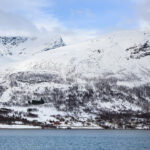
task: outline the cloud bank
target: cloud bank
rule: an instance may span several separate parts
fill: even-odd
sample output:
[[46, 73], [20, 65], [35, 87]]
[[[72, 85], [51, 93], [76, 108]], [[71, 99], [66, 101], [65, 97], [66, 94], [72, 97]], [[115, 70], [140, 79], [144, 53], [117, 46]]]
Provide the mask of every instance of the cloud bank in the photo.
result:
[[[53, 7], [54, 0], [0, 0], [0, 35], [17, 35], [34, 36], [38, 36], [61, 35], [67, 44], [70, 44], [90, 39], [90, 38], [94, 38], [98, 36], [104, 32], [101, 28], [97, 29], [68, 28], [64, 24], [64, 23], [59, 20], [50, 9]], [[129, 15], [127, 19], [132, 20], [138, 24], [134, 27], [137, 29], [137, 28], [146, 30], [150, 29], [150, 0], [127, 0], [129, 1], [127, 2], [132, 1], [134, 6], [136, 10], [136, 17], [132, 19]], [[72, 15], [79, 15], [91, 18], [95, 15], [87, 8], [83, 8], [78, 11], [74, 14]], [[121, 4], [121, 0], [117, 0], [114, 2], [117, 2]], [[64, 0], [65, 3], [68, 0]], [[125, 22], [121, 22], [122, 25]], [[86, 11], [86, 16], [85, 14]]]

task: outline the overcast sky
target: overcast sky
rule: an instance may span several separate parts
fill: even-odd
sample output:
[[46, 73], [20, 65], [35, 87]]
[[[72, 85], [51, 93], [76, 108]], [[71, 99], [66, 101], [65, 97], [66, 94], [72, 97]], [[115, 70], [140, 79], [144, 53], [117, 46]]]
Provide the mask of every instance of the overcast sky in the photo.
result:
[[27, 35], [25, 36], [50, 35], [57, 34], [63, 37], [67, 43], [72, 43], [84, 40], [98, 36], [105, 33], [117, 30], [133, 30], [137, 29], [148, 30], [150, 27], [150, 0], [0, 0], [0, 35]]

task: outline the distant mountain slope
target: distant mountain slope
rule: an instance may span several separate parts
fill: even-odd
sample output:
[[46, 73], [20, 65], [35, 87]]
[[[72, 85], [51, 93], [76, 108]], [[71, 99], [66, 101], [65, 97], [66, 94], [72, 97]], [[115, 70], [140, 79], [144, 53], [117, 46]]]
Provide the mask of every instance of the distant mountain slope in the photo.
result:
[[0, 39], [0, 69], [4, 69], [8, 64], [13, 65], [14, 62], [20, 63], [20, 61], [25, 60], [34, 55], [38, 53], [40, 53], [44, 51], [48, 51], [56, 48], [65, 46], [65, 44], [62, 39], [62, 38], [58, 36], [50, 37], [42, 37], [44, 36], [38, 37], [32, 37], [14, 36], [1, 36]]
[[49, 38], [37, 37], [29, 37], [17, 36], [15, 37], [11, 36], [9, 37], [5, 36], [1, 36], [0, 39], [0, 56], [4, 56], [17, 55], [32, 55], [39, 52], [43, 51], [47, 51], [51, 49], [53, 49], [64, 46], [65, 45], [61, 37], [53, 37]]

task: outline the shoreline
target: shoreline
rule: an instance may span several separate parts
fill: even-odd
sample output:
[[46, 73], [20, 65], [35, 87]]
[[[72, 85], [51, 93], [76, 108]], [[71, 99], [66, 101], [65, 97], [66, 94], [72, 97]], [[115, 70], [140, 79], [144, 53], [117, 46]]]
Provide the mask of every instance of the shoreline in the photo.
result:
[[118, 130], [123, 131], [150, 131], [150, 129], [80, 129], [82, 128], [74, 129], [62, 129], [64, 128], [58, 129], [49, 129], [51, 128], [47, 129], [42, 129], [38, 128], [40, 129], [32, 128], [17, 128], [19, 129], [15, 128], [0, 128], [0, 132], [2, 130], [92, 130], [90, 131], [95, 130], [108, 131], [113, 131], [111, 130], [116, 131], [120, 131]]
[[147, 131], [145, 130], [150, 130], [150, 129], [143, 129], [145, 128], [141, 129], [121, 129], [119, 128], [117, 129], [118, 128], [114, 129], [109, 128], [111, 129], [106, 129], [95, 127], [96, 128], [92, 127], [72, 127], [66, 128], [68, 127], [64, 128], [65, 127], [61, 128], [60, 127], [58, 128], [49, 128], [35, 127], [19, 127], [21, 128], [17, 127], [18, 128], [8, 127], [9, 128], [5, 127], [4, 128], [0, 128], [0, 130], [101, 130], [105, 131], [105, 130], [109, 131], [110, 130], [115, 130], [113, 131], [117, 130], [115, 131], [121, 130], [126, 131], [130, 131], [134, 130], [132, 131], [136, 130], [140, 131], [144, 130]]

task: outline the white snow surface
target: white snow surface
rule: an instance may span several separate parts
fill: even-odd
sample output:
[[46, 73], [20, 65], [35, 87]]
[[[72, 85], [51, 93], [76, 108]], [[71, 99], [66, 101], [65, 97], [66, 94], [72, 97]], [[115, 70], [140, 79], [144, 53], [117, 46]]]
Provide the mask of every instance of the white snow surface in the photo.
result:
[[126, 31], [122, 32], [113, 33], [109, 35], [96, 39], [91, 40], [81, 43], [74, 45], [66, 46], [49, 51], [37, 54], [24, 61], [9, 68], [9, 72], [30, 71], [45, 71], [56, 72], [64, 77], [69, 76], [73, 78], [76, 77], [85, 77], [89, 78], [102, 77], [108, 78], [109, 77], [117, 77], [119, 80], [118, 85], [123, 85], [131, 87], [138, 86], [142, 84], [150, 82], [150, 74], [149, 76], [150, 68], [150, 56], [143, 57], [139, 59], [129, 59], [130, 51], [126, 51], [128, 48], [141, 45], [150, 40], [150, 33], [146, 33], [141, 31]]
[[37, 126], [24, 125], [20, 125], [16, 124], [17, 125], [12, 125], [0, 124], [0, 129], [41, 129], [41, 127]]

